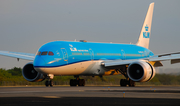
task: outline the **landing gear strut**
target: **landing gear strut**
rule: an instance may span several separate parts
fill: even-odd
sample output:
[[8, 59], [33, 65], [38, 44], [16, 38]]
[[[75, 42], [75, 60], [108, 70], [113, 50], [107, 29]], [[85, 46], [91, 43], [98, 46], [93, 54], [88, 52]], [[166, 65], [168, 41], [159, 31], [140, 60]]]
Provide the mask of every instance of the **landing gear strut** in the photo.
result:
[[79, 76], [73, 76], [77, 79], [71, 79], [70, 82], [70, 86], [78, 86], [76, 85], [81, 86], [85, 86], [85, 80], [83, 79], [79, 79]]

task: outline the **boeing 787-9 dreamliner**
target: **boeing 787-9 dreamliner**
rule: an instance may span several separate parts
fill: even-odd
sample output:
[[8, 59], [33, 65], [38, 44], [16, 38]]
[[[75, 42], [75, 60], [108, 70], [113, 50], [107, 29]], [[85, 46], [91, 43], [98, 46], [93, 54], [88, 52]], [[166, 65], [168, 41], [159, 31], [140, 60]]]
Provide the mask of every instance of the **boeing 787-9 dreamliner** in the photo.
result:
[[36, 54], [23, 53], [4, 51], [0, 51], [0, 55], [12, 57], [19, 59], [31, 60], [32, 62], [28, 63], [23, 67], [22, 74], [24, 78], [28, 81], [34, 82], [41, 81], [48, 79], [45, 83], [46, 86], [53, 86], [53, 82], [52, 80], [54, 76], [63, 76], [70, 75], [76, 77], [70, 80], [70, 86], [85, 86], [85, 80], [78, 77], [81, 76], [96, 76], [115, 75], [120, 74], [124, 75], [126, 79], [120, 79], [120, 86], [135, 86], [135, 82], [146, 82], [151, 80], [155, 75], [155, 67], [163, 66], [162, 65], [161, 61], [171, 60], [171, 64], [180, 62], [180, 53], [174, 53], [158, 55], [154, 55], [152, 51], [149, 50], [149, 41], [151, 34], [151, 27], [154, 5], [152, 2], [149, 6], [145, 20], [140, 33], [139, 38], [136, 44], [129, 44], [107, 43], [100, 43], [88, 42], [84, 40], [76, 41], [56, 41], [50, 42], [45, 44], [40, 47]]

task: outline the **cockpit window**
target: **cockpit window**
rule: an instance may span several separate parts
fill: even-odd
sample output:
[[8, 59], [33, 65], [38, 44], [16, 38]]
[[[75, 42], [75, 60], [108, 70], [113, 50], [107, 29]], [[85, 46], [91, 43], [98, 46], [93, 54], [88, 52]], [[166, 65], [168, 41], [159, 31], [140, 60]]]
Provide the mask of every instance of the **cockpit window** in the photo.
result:
[[37, 52], [37, 54], [35, 55], [40, 55], [41, 53], [42, 52]]
[[42, 52], [41, 55], [47, 55], [48, 52], [46, 51], [44, 52]]
[[46, 51], [42, 52], [38, 51], [36, 55], [46, 55], [53, 56], [55, 54], [51, 51], [48, 51], [50, 52]]
[[48, 55], [53, 56], [55, 54], [53, 52], [49, 51]]

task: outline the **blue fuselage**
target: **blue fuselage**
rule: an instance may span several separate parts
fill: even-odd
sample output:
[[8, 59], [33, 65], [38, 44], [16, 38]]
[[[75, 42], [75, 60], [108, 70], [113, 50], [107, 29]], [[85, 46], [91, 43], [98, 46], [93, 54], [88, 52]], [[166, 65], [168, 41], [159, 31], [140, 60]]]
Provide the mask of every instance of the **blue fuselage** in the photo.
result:
[[44, 44], [40, 49], [39, 49], [34, 61], [34, 67], [47, 67], [45, 68], [52, 67], [56, 67], [68, 65], [80, 62], [95, 60], [115, 60], [119, 59], [123, 60], [134, 59], [138, 59], [147, 57], [155, 55], [150, 51], [150, 50], [136, 45], [130, 44], [121, 44], [107, 43], [103, 43], [83, 42], [79, 42], [61, 41], [55, 41]]

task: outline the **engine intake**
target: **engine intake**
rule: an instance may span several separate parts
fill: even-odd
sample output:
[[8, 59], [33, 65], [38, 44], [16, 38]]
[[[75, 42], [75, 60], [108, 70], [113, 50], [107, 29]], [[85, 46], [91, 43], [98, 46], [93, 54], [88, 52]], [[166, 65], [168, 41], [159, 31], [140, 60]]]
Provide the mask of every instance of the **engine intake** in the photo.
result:
[[155, 75], [155, 70], [153, 66], [149, 63], [144, 61], [136, 61], [138, 62], [131, 63], [128, 68], [127, 73], [129, 78], [134, 81], [139, 82], [146, 82], [152, 79]]
[[40, 73], [35, 70], [32, 62], [27, 64], [23, 67], [22, 73], [23, 77], [28, 81], [33, 82], [37, 82], [42, 81], [47, 77], [45, 75]]

